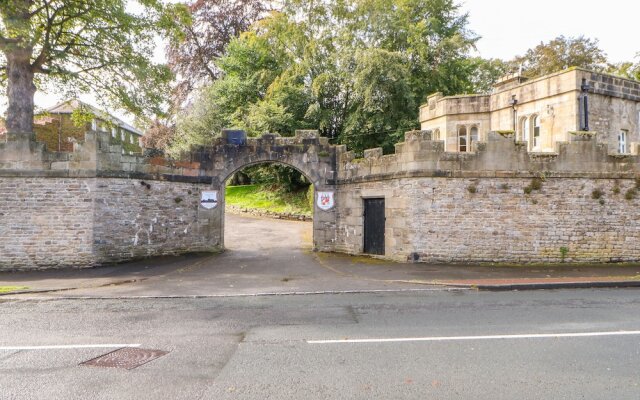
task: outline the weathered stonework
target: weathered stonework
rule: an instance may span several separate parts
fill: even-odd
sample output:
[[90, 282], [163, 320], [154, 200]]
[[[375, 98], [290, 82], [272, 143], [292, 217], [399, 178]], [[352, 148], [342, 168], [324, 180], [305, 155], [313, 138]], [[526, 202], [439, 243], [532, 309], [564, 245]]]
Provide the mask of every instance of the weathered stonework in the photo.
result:
[[[450, 152], [461, 151], [459, 135], [465, 136], [465, 151], [472, 152], [474, 147], [468, 143], [472, 138], [472, 128], [476, 131], [474, 142], [487, 140], [489, 132], [513, 130], [520, 141], [532, 152], [555, 152], [557, 143], [571, 141], [573, 136], [569, 133], [583, 130], [581, 122], [581, 95], [586, 94], [588, 98], [589, 130], [597, 132], [599, 141], [608, 144], [610, 153], [619, 153], [619, 132], [626, 132], [624, 153], [637, 154], [637, 145], [640, 140], [640, 83], [630, 80], [605, 74], [597, 73], [578, 68], [573, 68], [531, 80], [515, 75], [506, 77], [496, 85], [491, 94], [443, 96], [440, 92], [431, 95], [420, 109], [421, 129], [432, 131], [434, 139], [444, 141], [446, 150]], [[534, 130], [536, 126], [540, 136], [534, 141]]]
[[[501, 262], [518, 263], [574, 261], [585, 262], [608, 262], [637, 261], [640, 250], [639, 202], [626, 200], [624, 193], [635, 186], [635, 180], [624, 179], [546, 178], [540, 190], [525, 195], [524, 190], [531, 182], [531, 178], [405, 178], [341, 186], [338, 200], [341, 205], [336, 250], [354, 254], [362, 253], [363, 233], [362, 198], [383, 197], [386, 201], [386, 257], [400, 261], [440, 263], [462, 263]], [[604, 203], [592, 197], [593, 190], [602, 190]], [[562, 247], [567, 248], [566, 259], [562, 259]], [[616, 186], [621, 193], [614, 194]], [[475, 188], [472, 194], [469, 187]]]
[[[0, 264], [0, 270], [82, 267], [129, 260], [150, 256], [222, 250], [224, 241], [224, 182], [236, 171], [248, 165], [265, 162], [283, 163], [299, 169], [315, 186], [316, 190], [335, 190], [336, 149], [314, 131], [299, 131], [295, 138], [282, 138], [272, 134], [248, 140], [242, 145], [229, 144], [224, 138], [218, 139], [209, 147], [195, 150], [179, 160], [151, 157], [124, 155], [120, 144], [113, 145], [109, 133], [89, 132], [82, 143], [75, 143], [73, 153], [47, 152], [43, 143], [10, 137], [0, 144]], [[314, 245], [317, 250], [331, 251], [335, 242], [336, 210], [324, 211], [317, 209], [314, 220]], [[203, 190], [219, 190], [218, 206], [210, 210], [200, 206], [200, 197]]]
[[210, 226], [209, 212], [200, 207], [200, 191], [209, 185], [190, 183], [110, 178], [99, 178], [95, 180], [94, 211], [93, 217], [94, 225], [94, 251], [97, 263], [115, 262], [157, 255], [172, 255], [193, 252], [219, 251], [222, 247], [222, 238], [218, 231]]
[[93, 250], [93, 232], [94, 212], [93, 195], [96, 180], [90, 179], [27, 177], [0, 177], [0, 269], [47, 268], [73, 266], [79, 267], [92, 265], [96, 262]]
[[[92, 133], [71, 153], [48, 153], [38, 143], [15, 140], [0, 144], [0, 269], [23, 269], [89, 266], [157, 255], [223, 250], [224, 240], [224, 183], [236, 171], [250, 164], [276, 162], [296, 167], [314, 184], [317, 191], [336, 191], [336, 207], [328, 211], [314, 209], [314, 249], [322, 251], [337, 251], [359, 254], [363, 251], [363, 200], [369, 198], [385, 198], [385, 258], [414, 262], [599, 262], [640, 261], [639, 189], [640, 157], [636, 155], [614, 155], [593, 133], [576, 135], [570, 142], [558, 142], [553, 153], [530, 153], [512, 132], [488, 133], [485, 142], [478, 142], [473, 153], [445, 152], [445, 141], [435, 140], [431, 131], [407, 132], [404, 142], [396, 144], [396, 154], [384, 155], [380, 149], [368, 149], [360, 160], [342, 146], [332, 146], [311, 132], [299, 132], [295, 138], [281, 138], [270, 134], [235, 145], [218, 138], [210, 147], [196, 150], [179, 160], [125, 156], [118, 145], [109, 144], [109, 135]], [[199, 205], [202, 190], [219, 190], [218, 206], [210, 211]]]
[[[610, 156], [606, 146], [587, 136], [573, 142], [558, 144], [558, 152], [549, 154], [529, 154], [522, 143], [496, 133], [489, 133], [489, 142], [479, 143], [477, 153], [446, 153], [443, 141], [430, 141], [431, 133], [426, 131], [408, 132], [404, 143], [396, 144], [396, 154], [383, 156], [378, 152], [365, 152], [365, 159], [354, 159], [351, 152], [339, 152], [338, 201], [339, 207], [336, 251], [358, 254], [363, 252], [363, 198], [384, 198], [386, 209], [385, 243], [386, 257], [400, 261], [441, 262], [511, 262], [518, 263], [567, 261], [584, 262], [640, 261], [640, 208], [637, 200], [627, 193], [635, 194], [639, 169], [639, 156]], [[561, 248], [566, 248], [563, 261]]]
[[219, 250], [222, 238], [214, 232], [207, 232], [209, 220], [199, 214], [199, 194], [202, 185], [173, 182], [149, 181], [149, 188], [132, 179], [92, 178], [0, 177], [0, 266], [7, 269], [20, 269], [74, 267], [84, 267], [156, 255], [170, 255], [188, 252]]

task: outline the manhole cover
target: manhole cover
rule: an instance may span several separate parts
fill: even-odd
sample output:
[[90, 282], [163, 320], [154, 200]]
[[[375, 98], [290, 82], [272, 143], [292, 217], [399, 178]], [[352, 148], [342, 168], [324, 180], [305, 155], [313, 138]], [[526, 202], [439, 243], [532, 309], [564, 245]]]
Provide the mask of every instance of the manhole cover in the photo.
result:
[[121, 368], [129, 370], [136, 368], [169, 353], [165, 351], [134, 348], [122, 348], [82, 363], [80, 365], [94, 366], [112, 368]]

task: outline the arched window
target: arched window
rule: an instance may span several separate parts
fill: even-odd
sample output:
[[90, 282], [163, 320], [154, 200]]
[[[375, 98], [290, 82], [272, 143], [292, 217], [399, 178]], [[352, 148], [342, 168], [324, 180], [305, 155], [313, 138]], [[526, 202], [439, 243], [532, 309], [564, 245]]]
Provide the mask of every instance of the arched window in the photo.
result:
[[458, 151], [461, 152], [467, 152], [468, 145], [467, 144], [467, 130], [465, 126], [460, 126], [458, 129]]
[[541, 133], [540, 126], [540, 118], [537, 114], [533, 118], [533, 130], [532, 147], [534, 150], [538, 150], [540, 146], [541, 142], [541, 138], [540, 137]]
[[437, 141], [440, 140], [440, 129], [435, 129], [433, 133], [433, 139], [431, 139]]
[[474, 143], [478, 142], [479, 139], [478, 134], [478, 128], [477, 126], [473, 126], [470, 130], [469, 147], [469, 151], [471, 151]]
[[529, 119], [525, 117], [521, 121], [521, 127], [522, 141], [526, 142], [527, 144], [527, 148], [529, 151], [530, 147], [530, 136]]

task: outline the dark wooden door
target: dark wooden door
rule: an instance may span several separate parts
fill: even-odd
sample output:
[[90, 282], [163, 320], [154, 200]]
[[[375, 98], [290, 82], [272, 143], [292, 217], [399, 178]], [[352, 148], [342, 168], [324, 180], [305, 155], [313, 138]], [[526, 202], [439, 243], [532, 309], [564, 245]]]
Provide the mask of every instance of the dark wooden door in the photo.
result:
[[364, 252], [368, 254], [384, 255], [385, 251], [385, 200], [382, 198], [377, 198], [373, 199], [364, 199]]

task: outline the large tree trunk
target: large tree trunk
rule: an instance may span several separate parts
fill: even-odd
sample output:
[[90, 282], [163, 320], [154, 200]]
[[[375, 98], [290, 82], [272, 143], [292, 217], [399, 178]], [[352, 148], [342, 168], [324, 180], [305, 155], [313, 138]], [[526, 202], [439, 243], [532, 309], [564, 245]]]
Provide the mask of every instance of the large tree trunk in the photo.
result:
[[6, 126], [8, 133], [19, 134], [29, 137], [33, 132], [34, 98], [36, 90], [34, 82], [34, 73], [30, 62], [32, 51], [31, 49], [15, 49], [7, 54], [7, 67], [8, 85], [7, 89], [8, 105]]

